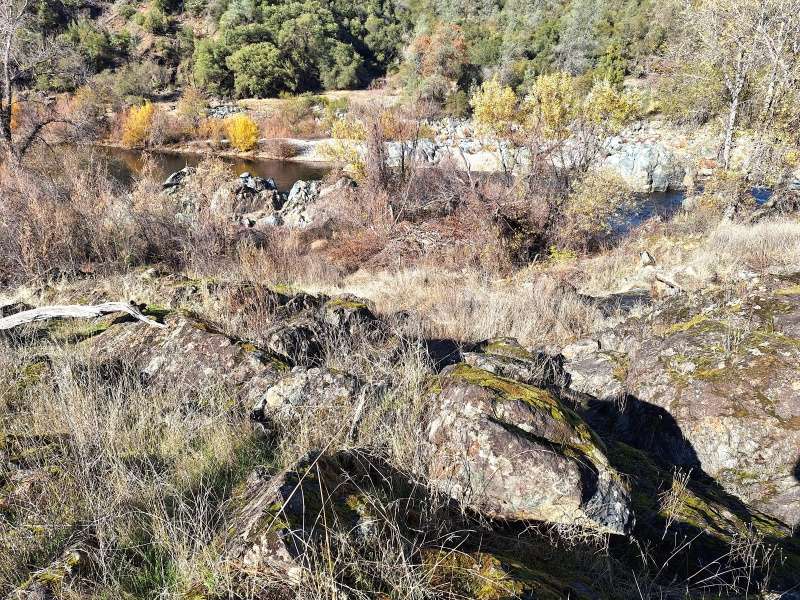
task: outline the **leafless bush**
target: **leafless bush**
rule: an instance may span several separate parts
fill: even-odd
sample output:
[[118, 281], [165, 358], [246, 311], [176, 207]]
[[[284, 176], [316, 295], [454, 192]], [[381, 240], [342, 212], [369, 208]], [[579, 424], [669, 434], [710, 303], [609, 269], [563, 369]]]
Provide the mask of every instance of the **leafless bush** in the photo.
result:
[[268, 155], [280, 159], [288, 159], [296, 157], [300, 151], [296, 145], [285, 139], [268, 139], [267, 141], [261, 144], [261, 151]]

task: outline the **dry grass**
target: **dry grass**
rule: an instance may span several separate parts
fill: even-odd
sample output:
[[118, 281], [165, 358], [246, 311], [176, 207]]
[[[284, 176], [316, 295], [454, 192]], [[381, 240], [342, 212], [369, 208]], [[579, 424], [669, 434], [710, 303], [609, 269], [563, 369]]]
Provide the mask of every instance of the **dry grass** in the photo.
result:
[[265, 155], [279, 159], [288, 159], [296, 157], [299, 154], [300, 150], [297, 145], [285, 139], [269, 139], [261, 144], [261, 152]]
[[426, 335], [466, 342], [473, 342], [499, 336], [510, 336], [518, 339], [524, 344], [535, 346], [573, 341], [591, 332], [601, 316], [595, 307], [581, 300], [573, 288], [551, 277], [541, 277], [531, 283], [519, 285], [515, 282], [489, 279], [477, 272], [454, 273], [441, 272], [428, 267], [394, 272], [357, 274], [345, 280], [339, 289], [374, 300], [380, 312], [388, 314], [408, 309], [421, 317]]
[[17, 486], [12, 496], [4, 496], [3, 534], [0, 538], [0, 589], [5, 595], [27, 580], [32, 565], [46, 565], [69, 548], [87, 548], [89, 580], [53, 581], [57, 591], [95, 597], [128, 593], [137, 598], [163, 593], [175, 598], [213, 568], [214, 557], [206, 551], [224, 521], [223, 502], [242, 469], [252, 464], [255, 448], [241, 411], [222, 393], [211, 389], [188, 411], [185, 397], [150, 392], [141, 387], [137, 373], [124, 371], [113, 376], [76, 349], [56, 346], [35, 349], [50, 356], [51, 368], [27, 351], [3, 347], [2, 423], [3, 435], [18, 457], [15, 470], [5, 474], [31, 483]]
[[702, 251], [696, 256], [696, 260], [710, 269], [716, 264], [717, 272], [722, 273], [745, 269], [761, 273], [774, 269], [790, 269], [800, 267], [800, 222], [788, 218], [779, 220], [765, 221], [750, 225], [723, 222], [712, 232]]

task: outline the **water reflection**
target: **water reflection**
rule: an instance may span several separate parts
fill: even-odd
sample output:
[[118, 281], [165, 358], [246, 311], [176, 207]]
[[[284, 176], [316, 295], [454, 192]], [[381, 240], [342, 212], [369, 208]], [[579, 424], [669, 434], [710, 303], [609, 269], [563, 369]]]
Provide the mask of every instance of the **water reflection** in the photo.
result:
[[[247, 171], [254, 175], [273, 179], [280, 191], [287, 191], [297, 180], [321, 180], [329, 170], [328, 166], [288, 161], [261, 159], [251, 159], [236, 157], [219, 157], [230, 166], [232, 174], [237, 175]], [[142, 151], [114, 148], [96, 148], [96, 154], [108, 162], [109, 173], [124, 186], [130, 185], [135, 177], [141, 173], [145, 165], [145, 157]], [[187, 166], [195, 166], [205, 157], [201, 155], [160, 152], [150, 152], [149, 155], [156, 179], [164, 179], [170, 174]]]

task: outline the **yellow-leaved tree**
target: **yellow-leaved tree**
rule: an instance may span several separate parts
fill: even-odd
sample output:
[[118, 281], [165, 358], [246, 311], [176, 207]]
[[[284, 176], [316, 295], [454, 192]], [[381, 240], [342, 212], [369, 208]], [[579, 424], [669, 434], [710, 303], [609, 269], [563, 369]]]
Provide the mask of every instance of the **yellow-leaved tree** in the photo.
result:
[[505, 137], [511, 134], [516, 126], [524, 121], [524, 113], [518, 105], [518, 98], [511, 87], [502, 85], [496, 78], [484, 82], [479, 90], [475, 93], [470, 101], [473, 112], [473, 118], [480, 130], [498, 137]]
[[616, 133], [624, 126], [638, 116], [641, 110], [642, 100], [633, 92], [619, 91], [607, 81], [603, 81], [596, 84], [585, 100], [583, 113], [590, 122], [604, 129], [609, 133]]
[[225, 129], [230, 145], [237, 150], [245, 152], [253, 149], [257, 146], [260, 132], [257, 124], [248, 116], [241, 114], [237, 114], [227, 119], [225, 123]]
[[528, 128], [539, 133], [544, 139], [557, 140], [565, 140], [571, 133], [570, 126], [579, 117], [581, 109], [581, 97], [574, 77], [561, 72], [539, 76], [535, 81], [525, 103], [528, 117]]
[[123, 145], [130, 147], [137, 147], [146, 145], [150, 138], [151, 133], [156, 110], [154, 105], [147, 100], [143, 105], [131, 107], [127, 114], [123, 125], [122, 138]]
[[570, 193], [563, 207], [559, 227], [559, 236], [564, 247], [584, 250], [595, 247], [611, 234], [615, 225], [625, 213], [633, 207], [635, 198], [630, 188], [618, 174], [610, 170], [603, 169], [596, 171], [589, 171], [573, 183]]

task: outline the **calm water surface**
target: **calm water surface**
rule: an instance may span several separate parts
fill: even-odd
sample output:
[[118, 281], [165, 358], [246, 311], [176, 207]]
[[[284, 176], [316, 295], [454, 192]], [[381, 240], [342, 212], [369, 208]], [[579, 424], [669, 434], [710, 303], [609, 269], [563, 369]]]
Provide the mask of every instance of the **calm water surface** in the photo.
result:
[[[250, 159], [235, 157], [219, 157], [222, 161], [229, 165], [232, 174], [237, 175], [246, 172], [265, 178], [272, 178], [280, 191], [288, 191], [297, 180], [320, 180], [330, 171], [328, 166], [289, 161], [262, 159]], [[144, 153], [137, 150], [97, 147], [95, 153], [107, 161], [111, 175], [123, 185], [128, 185], [141, 173], [145, 163]], [[205, 157], [201, 155], [164, 152], [149, 152], [148, 155], [153, 164], [156, 178], [164, 180], [172, 173], [188, 166], [195, 166]]]

